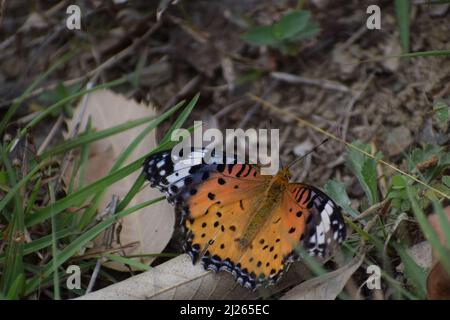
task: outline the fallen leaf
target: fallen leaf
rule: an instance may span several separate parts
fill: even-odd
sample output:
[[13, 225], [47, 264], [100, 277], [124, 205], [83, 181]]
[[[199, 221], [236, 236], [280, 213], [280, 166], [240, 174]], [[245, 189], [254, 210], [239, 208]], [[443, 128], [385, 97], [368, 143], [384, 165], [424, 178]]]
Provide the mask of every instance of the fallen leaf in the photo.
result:
[[339, 295], [350, 278], [360, 266], [364, 259], [365, 254], [362, 254], [355, 257], [348, 263], [342, 267], [336, 270], [309, 280], [304, 282], [287, 292], [281, 299], [284, 300], [334, 300]]
[[118, 283], [81, 297], [78, 299], [95, 300], [107, 300], [148, 299], [157, 300], [168, 299], [172, 300], [229, 299], [237, 299], [242, 300], [255, 299], [259, 297], [266, 297], [273, 293], [278, 292], [302, 280], [307, 272], [305, 265], [298, 263], [294, 264], [286, 274], [282, 277], [278, 283], [272, 286], [258, 290], [254, 292], [239, 285], [230, 273], [222, 271], [218, 273], [204, 270], [200, 264], [193, 265], [190, 257], [185, 253], [147, 271]]
[[[123, 250], [126, 255], [151, 254], [160, 253], [168, 243], [173, 233], [175, 219], [174, 210], [165, 200], [141, 210], [120, 220], [121, 230], [119, 236], [115, 231], [112, 247], [126, 246], [131, 243], [138, 242], [137, 246]], [[79, 127], [81, 133], [86, 126], [87, 120], [90, 116], [92, 129], [99, 131], [108, 128], [133, 120], [156, 115], [155, 109], [128, 99], [111, 91], [105, 90], [93, 92], [89, 95], [85, 113]], [[138, 135], [144, 127], [140, 126], [95, 142], [90, 145], [89, 158], [86, 169], [85, 184], [93, 182], [105, 176], [113, 165], [116, 159], [122, 152]], [[109, 187], [104, 196], [98, 209], [99, 213], [106, 207], [114, 194], [123, 199], [139, 175], [139, 170]], [[154, 130], [144, 139], [129, 157], [125, 165], [143, 156], [156, 146]], [[132, 206], [161, 196], [158, 190], [151, 188], [143, 188], [128, 205]], [[67, 124], [69, 138], [75, 127], [82, 111], [82, 101], [76, 109], [72, 118]], [[122, 271], [129, 271], [123, 264], [108, 262], [106, 266]], [[94, 242], [94, 250], [101, 248], [103, 244], [103, 233]], [[140, 258], [140, 262], [148, 264], [153, 261], [153, 257]], [[69, 167], [65, 174], [69, 176], [72, 171]]]
[[[450, 300], [450, 276], [443, 266], [439, 261], [437, 253], [433, 251], [433, 266], [428, 275], [427, 280], [427, 298], [433, 300]], [[446, 244], [445, 236], [439, 221], [437, 214], [433, 214], [428, 217], [428, 219], [431, 225], [436, 232], [442, 244], [448, 248], [448, 244]], [[450, 206], [444, 209], [445, 214], [450, 222]]]
[[441, 263], [436, 263], [429, 273], [427, 280], [427, 298], [431, 300], [450, 300], [450, 277], [444, 268]]

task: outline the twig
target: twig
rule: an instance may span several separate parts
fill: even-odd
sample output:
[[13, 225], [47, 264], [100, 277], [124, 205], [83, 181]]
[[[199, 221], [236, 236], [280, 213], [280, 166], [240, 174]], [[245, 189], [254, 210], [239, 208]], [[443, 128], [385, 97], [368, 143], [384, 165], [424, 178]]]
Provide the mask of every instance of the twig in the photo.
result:
[[145, 40], [149, 37], [161, 26], [161, 22], [156, 22], [147, 32], [129, 46], [124, 49], [111, 57], [104, 62], [96, 68], [87, 73], [88, 78], [89, 77], [99, 73], [112, 66], [132, 53], [136, 51], [134, 50], [146, 41]]
[[199, 84], [201, 77], [197, 75], [189, 81], [182, 87], [180, 91], [179, 91], [164, 105], [163, 112], [167, 110], [177, 102], [180, 98], [181, 97], [187, 94], [191, 91]]
[[385, 205], [389, 200], [390, 199], [386, 199], [382, 201], [373, 205], [356, 217], [351, 220], [354, 222], [363, 219], [369, 216], [374, 213], [375, 213]]
[[5, 8], [5, 4], [6, 0], [1, 0], [0, 3], [0, 25], [1, 27], [3, 16], [3, 15]]
[[63, 115], [61, 114], [44, 140], [38, 149], [37, 154], [39, 157], [45, 149], [49, 144], [57, 132], [60, 126], [63, 122]]
[[363, 35], [365, 34], [368, 29], [366, 25], [364, 24], [354, 33], [353, 33], [351, 37], [347, 39], [347, 40], [343, 45], [338, 48], [338, 50], [344, 51], [345, 50], [356, 41]]
[[333, 81], [322, 79], [316, 79], [303, 77], [287, 73], [281, 72], [271, 72], [270, 74], [272, 78], [293, 84], [302, 84], [313, 85], [321, 87], [325, 89], [333, 90], [343, 92], [351, 92], [350, 88], [342, 84]]
[[[257, 101], [251, 108], [250, 111], [246, 112], [245, 116], [244, 117], [238, 125], [237, 127], [239, 128], [243, 128], [253, 116], [257, 110], [260, 106], [260, 102]], [[267, 90], [266, 90], [262, 96], [263, 100], [264, 99], [274, 90], [278, 83], [275, 80], [275, 82], [271, 84]]]
[[[87, 294], [91, 292], [94, 286], [100, 270], [101, 266], [102, 263], [105, 258], [104, 257], [100, 257], [97, 261], [93, 272], [87, 288], [85, 294]], [[113, 236], [112, 228], [111, 227], [114, 227], [114, 224], [103, 233], [103, 245], [107, 248], [111, 247]], [[115, 195], [113, 195], [111, 201], [107, 207], [108, 211], [108, 216], [111, 216], [115, 214], [119, 198]]]
[[356, 94], [352, 96], [347, 106], [346, 113], [345, 111], [345, 116], [343, 125], [342, 138], [344, 140], [346, 140], [347, 130], [348, 132], [349, 121], [352, 111], [353, 108], [355, 104], [361, 97], [366, 90], [369, 84], [370, 84], [374, 77], [374, 73], [371, 73], [367, 79], [364, 83], [361, 89]]

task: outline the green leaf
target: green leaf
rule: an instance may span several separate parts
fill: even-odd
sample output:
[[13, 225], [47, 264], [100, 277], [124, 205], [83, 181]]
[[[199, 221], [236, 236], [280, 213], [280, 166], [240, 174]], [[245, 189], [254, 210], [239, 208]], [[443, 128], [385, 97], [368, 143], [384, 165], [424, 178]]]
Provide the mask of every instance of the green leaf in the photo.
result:
[[242, 36], [243, 40], [259, 45], [274, 45], [278, 43], [279, 41], [274, 35], [272, 31], [272, 26], [256, 26], [258, 27], [253, 27], [251, 28]]
[[[357, 178], [367, 197], [370, 205], [372, 205], [378, 202], [378, 197], [376, 173], [376, 161], [357, 150], [348, 146], [347, 151], [347, 165], [352, 172]], [[356, 141], [351, 144], [360, 149], [361, 149], [370, 154], [370, 147], [367, 145], [359, 141]], [[379, 154], [375, 156], [378, 158], [382, 156]]]
[[438, 122], [441, 126], [443, 125], [447, 126], [449, 119], [450, 107], [443, 100], [439, 100], [434, 103], [433, 108], [433, 109], [435, 113], [435, 117]]
[[303, 30], [304, 30], [307, 25], [308, 21], [310, 17], [310, 11], [298, 10], [296, 11], [292, 11], [283, 16], [280, 20], [273, 25], [272, 32], [276, 39], [281, 40], [290, 39]]
[[399, 28], [401, 44], [404, 52], [405, 53], [409, 52], [409, 19], [410, 5], [409, 0], [395, 0], [395, 6], [396, 12]]
[[320, 30], [316, 22], [310, 21], [310, 12], [303, 10], [295, 10], [284, 15], [281, 19], [270, 26], [259, 26], [250, 28], [242, 37], [246, 41], [259, 45], [266, 45], [278, 48], [287, 53], [292, 54], [296, 52], [296, 48], [292, 48], [293, 41], [298, 41], [313, 36]]
[[371, 202], [369, 203], [372, 205], [378, 202], [377, 176], [376, 167], [376, 162], [372, 159], [369, 158], [364, 162], [361, 173], [367, 188], [368, 188], [371, 195], [371, 197], [368, 197]]
[[358, 211], [354, 210], [351, 206], [351, 201], [348, 196], [343, 183], [333, 180], [329, 180], [326, 184], [324, 188], [327, 195], [331, 197], [338, 205], [342, 207], [345, 211], [349, 213], [354, 217], [355, 217], [359, 215]]
[[403, 189], [407, 187], [407, 180], [401, 175], [396, 175], [392, 177], [391, 185], [392, 184], [391, 188], [395, 190]]
[[306, 27], [294, 36], [294, 40], [299, 41], [301, 40], [310, 38], [314, 36], [319, 32], [320, 32], [320, 28], [318, 24], [316, 22], [312, 21], [308, 21]]
[[20, 298], [24, 289], [25, 285], [25, 275], [22, 273], [18, 275], [9, 289], [7, 295], [6, 294], [6, 299], [12, 300], [16, 300]]
[[442, 178], [442, 182], [448, 187], [450, 187], [450, 176], [443, 176]]
[[406, 277], [410, 283], [416, 290], [416, 292], [419, 296], [419, 298], [424, 299], [426, 298], [426, 289], [427, 271], [419, 266], [406, 251], [406, 250], [399, 245], [394, 245], [404, 265], [405, 269], [404, 273]]
[[418, 148], [414, 149], [411, 153], [411, 155], [408, 161], [408, 169], [409, 171], [413, 171], [417, 166], [417, 165], [429, 160], [434, 156], [439, 155], [442, 151], [442, 147], [436, 146], [438, 145], [427, 144], [422, 148]]

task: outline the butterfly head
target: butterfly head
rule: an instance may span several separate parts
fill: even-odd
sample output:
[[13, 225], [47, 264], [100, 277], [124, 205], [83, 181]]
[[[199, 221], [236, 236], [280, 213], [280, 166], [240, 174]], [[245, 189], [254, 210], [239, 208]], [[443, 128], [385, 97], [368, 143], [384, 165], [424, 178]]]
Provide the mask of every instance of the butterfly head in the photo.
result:
[[278, 171], [277, 176], [276, 174], [276, 179], [283, 182], [288, 183], [291, 178], [292, 178], [292, 174], [288, 166], [286, 166], [284, 167]]

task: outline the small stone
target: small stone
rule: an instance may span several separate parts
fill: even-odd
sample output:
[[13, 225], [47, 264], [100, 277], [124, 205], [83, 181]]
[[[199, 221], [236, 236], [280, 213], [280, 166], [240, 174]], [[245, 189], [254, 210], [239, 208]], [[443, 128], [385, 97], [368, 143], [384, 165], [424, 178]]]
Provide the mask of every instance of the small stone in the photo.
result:
[[406, 126], [400, 126], [395, 128], [391, 131], [387, 133], [385, 137], [384, 150], [388, 156], [395, 156], [401, 154], [408, 146], [412, 144], [413, 140], [410, 131]]

